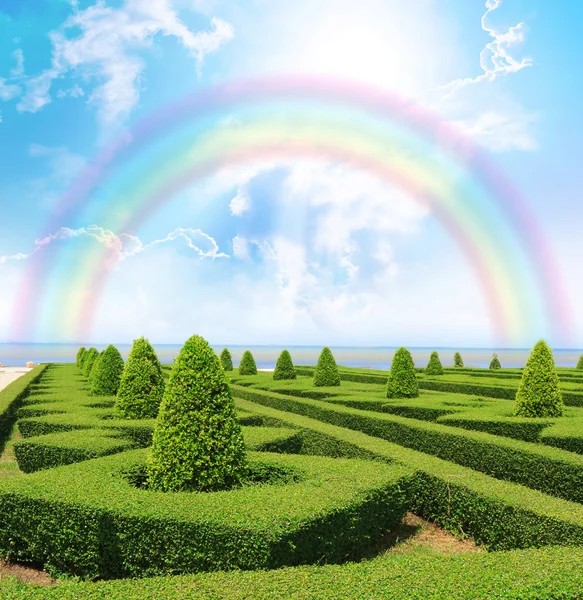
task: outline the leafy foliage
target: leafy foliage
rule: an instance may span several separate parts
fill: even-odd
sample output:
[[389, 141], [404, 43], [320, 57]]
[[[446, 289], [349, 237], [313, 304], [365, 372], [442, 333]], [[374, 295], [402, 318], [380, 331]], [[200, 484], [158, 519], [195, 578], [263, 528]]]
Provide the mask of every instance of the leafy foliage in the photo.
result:
[[283, 350], [278, 358], [275, 369], [273, 375], [273, 380], [289, 380], [296, 379], [296, 374], [290, 354], [287, 350]]
[[228, 349], [224, 348], [221, 353], [220, 360], [223, 370], [227, 372], [233, 371], [233, 364], [231, 355]]
[[103, 352], [93, 368], [90, 383], [90, 389], [92, 394], [97, 395], [116, 395], [119, 388], [124, 367], [123, 359], [117, 348], [110, 344]]
[[552, 352], [544, 340], [540, 340], [533, 349], [525, 366], [516, 396], [514, 413], [518, 416], [531, 417], [560, 417], [563, 412], [563, 401], [560, 389]]
[[386, 393], [388, 398], [409, 398], [418, 397], [419, 393], [418, 388], [418, 383], [413, 360], [409, 351], [405, 348], [401, 346], [396, 352], [393, 358], [388, 380]]
[[314, 374], [314, 380], [313, 382], [315, 386], [340, 386], [340, 378], [335, 360], [329, 347], [325, 347], [321, 353]]
[[583, 355], [581, 355], [577, 363], [576, 368], [579, 369], [583, 369]]
[[461, 355], [459, 351], [454, 354], [454, 367], [460, 368], [464, 368], [464, 363]]
[[249, 350], [246, 350], [243, 355], [239, 367], [239, 375], [257, 375], [257, 370], [256, 364], [252, 354]]
[[123, 371], [117, 395], [116, 406], [123, 417], [133, 419], [156, 418], [164, 391], [164, 378], [159, 360], [150, 342], [143, 337], [135, 340]]
[[492, 359], [489, 366], [490, 369], [501, 369], [501, 364], [496, 353], [494, 353], [492, 357]]
[[91, 347], [86, 353], [83, 360], [82, 366], [82, 370], [85, 377], [89, 379], [93, 367], [95, 362], [99, 358], [99, 353], [96, 348]]
[[433, 376], [436, 375], [443, 375], [443, 368], [437, 352], [433, 351], [431, 354], [429, 361], [425, 370], [425, 374]]
[[79, 349], [76, 356], [76, 366], [80, 367], [83, 360], [84, 356], [87, 351], [85, 347], [84, 346], [80, 348]]
[[225, 489], [238, 484], [245, 474], [246, 452], [242, 434], [228, 383], [216, 355], [208, 343], [201, 336], [193, 335], [184, 345], [173, 366], [154, 432], [152, 450], [149, 460], [149, 480], [151, 488], [161, 491], [177, 491], [185, 488], [201, 491]]

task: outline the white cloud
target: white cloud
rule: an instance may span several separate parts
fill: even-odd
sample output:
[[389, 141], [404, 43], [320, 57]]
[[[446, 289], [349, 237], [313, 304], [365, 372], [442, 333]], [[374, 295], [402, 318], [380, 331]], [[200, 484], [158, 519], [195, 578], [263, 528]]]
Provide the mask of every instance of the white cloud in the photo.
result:
[[0, 77], [0, 100], [7, 101], [12, 99], [18, 96], [21, 92], [21, 88], [19, 85], [7, 83], [7, 79]]
[[501, 6], [503, 0], [486, 0], [486, 10], [481, 20], [482, 28], [493, 40], [486, 44], [480, 54], [479, 62], [482, 73], [474, 77], [457, 78], [442, 86], [430, 90], [423, 95], [422, 101], [444, 119], [456, 125], [462, 132], [471, 137], [478, 143], [495, 152], [515, 150], [537, 150], [536, 127], [540, 115], [528, 110], [506, 92], [503, 76], [514, 74], [534, 64], [531, 58], [516, 58], [512, 51], [525, 41], [526, 26], [522, 21], [517, 25], [501, 31], [489, 24], [491, 13]]
[[481, 114], [472, 120], [454, 122], [463, 133], [478, 140], [481, 144], [494, 151], [522, 150], [527, 151], [537, 150], [539, 146], [531, 128], [537, 123], [538, 119], [535, 115], [522, 113], [514, 114], [502, 114], [493, 110]]
[[486, 0], [485, 5], [487, 9], [481, 20], [482, 29], [494, 40], [486, 44], [480, 54], [480, 66], [483, 72], [478, 77], [458, 79], [451, 82], [442, 88], [446, 92], [446, 96], [452, 96], [463, 87], [485, 81], [493, 81], [503, 75], [517, 72], [533, 64], [532, 58], [525, 58], [517, 59], [512, 56], [510, 49], [525, 42], [526, 25], [521, 22], [505, 31], [499, 31], [493, 26], [488, 24], [488, 18], [491, 13], [500, 7], [502, 0]]
[[24, 75], [24, 57], [23, 53], [21, 49], [16, 49], [12, 54], [13, 57], [16, 63], [15, 67], [10, 71], [11, 77], [18, 79]]
[[111, 251], [109, 259], [111, 267], [118, 262], [135, 256], [151, 248], [179, 240], [183, 242], [201, 258], [228, 258], [227, 254], [220, 252], [218, 245], [212, 237], [199, 229], [177, 228], [163, 238], [154, 240], [145, 244], [136, 236], [127, 233], [117, 234], [109, 230], [96, 225], [74, 229], [63, 227], [56, 232], [35, 240], [33, 248], [27, 253], [18, 253], [0, 256], [0, 264], [28, 259], [49, 245], [55, 242], [75, 238], [89, 238], [103, 245]]
[[232, 242], [233, 250], [233, 256], [241, 260], [245, 260], [249, 258], [248, 241], [243, 237], [238, 235], [233, 238]]
[[[50, 91], [54, 80], [71, 71], [89, 78], [96, 77], [103, 82], [94, 88], [90, 96], [90, 101], [95, 104], [101, 121], [107, 125], [114, 125], [123, 121], [139, 101], [141, 82], [145, 64], [138, 52], [151, 44], [154, 37], [159, 34], [174, 37], [195, 59], [199, 74], [205, 57], [219, 49], [222, 44], [234, 37], [234, 30], [230, 24], [217, 18], [212, 18], [210, 31], [193, 32], [182, 22], [168, 0], [126, 0], [120, 8], [109, 7], [103, 0], [99, 0], [96, 4], [83, 10], [77, 10], [66, 20], [61, 29], [50, 34], [53, 49], [50, 67], [38, 75], [26, 80], [26, 92], [18, 104], [17, 109], [24, 112], [36, 112], [51, 101]], [[81, 32], [75, 37], [67, 37], [70, 31]]]
[[63, 98], [67, 97], [76, 98], [83, 97], [85, 94], [84, 90], [77, 84], [74, 84], [72, 87], [64, 90], [57, 90], [57, 98]]
[[248, 193], [243, 187], [239, 187], [235, 196], [231, 201], [229, 206], [231, 214], [235, 216], [240, 216], [246, 212], [249, 212], [251, 208], [251, 199]]

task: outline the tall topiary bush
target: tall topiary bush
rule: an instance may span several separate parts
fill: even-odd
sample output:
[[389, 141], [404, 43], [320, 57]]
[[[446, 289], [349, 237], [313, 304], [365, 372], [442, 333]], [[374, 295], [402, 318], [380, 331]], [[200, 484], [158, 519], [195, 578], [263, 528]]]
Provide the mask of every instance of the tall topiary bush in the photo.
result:
[[559, 386], [559, 380], [555, 368], [552, 352], [544, 340], [540, 340], [534, 347], [525, 366], [516, 396], [514, 411], [516, 416], [529, 417], [560, 417], [563, 413], [563, 403], [562, 396]]
[[256, 364], [252, 354], [249, 350], [246, 350], [243, 355], [239, 365], [239, 375], [257, 375], [257, 370]]
[[579, 369], [583, 369], [583, 356], [582, 354], [578, 361], [576, 368]]
[[157, 416], [164, 391], [164, 378], [159, 360], [150, 342], [142, 337], [134, 341], [122, 374], [116, 400], [116, 407], [123, 417], [132, 419], [153, 418]]
[[501, 369], [501, 364], [496, 353], [492, 354], [492, 359], [489, 366], [490, 369]]
[[433, 351], [431, 354], [430, 358], [425, 370], [425, 375], [443, 375], [443, 368], [437, 352]]
[[85, 377], [89, 378], [95, 361], [98, 359], [99, 353], [96, 349], [92, 347], [85, 353], [82, 364], [82, 370]]
[[165, 393], [154, 432], [152, 449], [148, 462], [150, 488], [161, 491], [176, 491], [184, 489], [207, 491], [226, 489], [240, 482], [246, 472], [246, 453], [241, 428], [238, 422], [235, 406], [224, 372], [214, 351], [202, 337], [195, 335], [186, 342], [174, 364]]
[[93, 363], [87, 377], [89, 384], [90, 390], [93, 383], [94, 379], [103, 355], [103, 350], [102, 352], [98, 354]]
[[92, 374], [90, 380], [90, 390], [93, 395], [107, 395], [112, 396], [117, 394], [120, 384], [121, 378], [124, 368], [124, 361], [118, 349], [114, 345], [109, 345], [102, 353], [92, 370]]
[[296, 379], [296, 374], [290, 354], [287, 350], [283, 350], [280, 355], [277, 361], [273, 376], [273, 380], [291, 380]]
[[315, 369], [313, 382], [315, 386], [340, 386], [340, 378], [335, 360], [329, 347], [325, 347], [320, 354], [316, 369]]
[[455, 352], [454, 357], [454, 367], [458, 368], [462, 368], [464, 367], [464, 363], [461, 355], [460, 352]]
[[221, 353], [220, 358], [221, 364], [224, 371], [233, 371], [233, 364], [231, 355], [228, 349], [224, 348]]
[[393, 358], [387, 384], [387, 390], [386, 394], [388, 398], [411, 398], [419, 396], [418, 383], [413, 360], [409, 351], [405, 348], [401, 347], [396, 352]]
[[76, 357], [76, 367], [80, 367], [84, 356], [87, 351], [85, 347], [81, 347], [78, 351]]

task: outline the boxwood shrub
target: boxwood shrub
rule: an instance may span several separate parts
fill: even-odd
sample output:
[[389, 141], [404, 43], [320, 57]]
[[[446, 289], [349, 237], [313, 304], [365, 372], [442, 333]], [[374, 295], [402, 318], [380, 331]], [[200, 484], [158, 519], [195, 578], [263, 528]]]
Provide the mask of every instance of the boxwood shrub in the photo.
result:
[[386, 394], [388, 398], [411, 398], [418, 397], [419, 393], [417, 378], [414, 367], [414, 363], [410, 353], [407, 349], [402, 347], [398, 349], [394, 355], [388, 379]]
[[92, 370], [90, 381], [90, 390], [93, 395], [100, 395], [115, 396], [118, 391], [124, 367], [123, 359], [118, 349], [114, 345], [109, 345], [102, 353], [96, 362]]
[[233, 371], [233, 365], [232, 358], [230, 352], [227, 348], [224, 348], [221, 353], [220, 358], [221, 365], [224, 371], [229, 372]]
[[257, 375], [257, 370], [256, 364], [252, 354], [249, 350], [246, 350], [243, 355], [238, 370], [240, 375]]
[[296, 374], [290, 353], [286, 350], [283, 350], [278, 358], [274, 371], [273, 376], [273, 380], [296, 380]]
[[186, 341], [174, 363], [161, 406], [153, 438], [152, 452], [148, 464], [150, 487], [160, 491], [177, 491], [186, 488], [198, 491], [205, 491], [229, 488], [239, 483], [245, 472], [245, 447], [229, 386], [218, 358], [206, 340], [200, 336], [194, 335]]
[[314, 374], [314, 378], [313, 382], [315, 386], [340, 386], [340, 378], [335, 360], [331, 351], [330, 348], [326, 347], [321, 352]]

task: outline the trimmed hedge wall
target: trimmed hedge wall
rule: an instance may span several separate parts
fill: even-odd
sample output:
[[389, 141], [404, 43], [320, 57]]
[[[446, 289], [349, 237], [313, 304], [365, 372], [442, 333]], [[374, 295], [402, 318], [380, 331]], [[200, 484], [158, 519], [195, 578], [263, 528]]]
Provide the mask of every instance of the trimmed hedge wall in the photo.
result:
[[284, 485], [249, 485], [229, 492], [207, 493], [158, 493], [133, 487], [123, 474], [139, 472], [145, 463], [146, 450], [133, 451], [31, 474], [26, 477], [0, 480], [0, 553], [14, 560], [43, 562], [49, 569], [88, 577], [129, 577], [226, 569], [262, 569], [324, 561], [336, 562], [359, 557], [369, 549], [371, 543], [397, 524], [406, 511], [411, 471], [405, 467], [358, 460], [259, 453], [250, 453], [251, 464], [296, 471], [302, 481]]
[[465, 431], [442, 425], [376, 413], [372, 415], [364, 411], [314, 400], [292, 398], [277, 394], [233, 386], [233, 395], [265, 405], [304, 415], [347, 428], [360, 431], [483, 472], [497, 478], [515, 482], [567, 500], [583, 503], [583, 457], [551, 448], [473, 431]]

